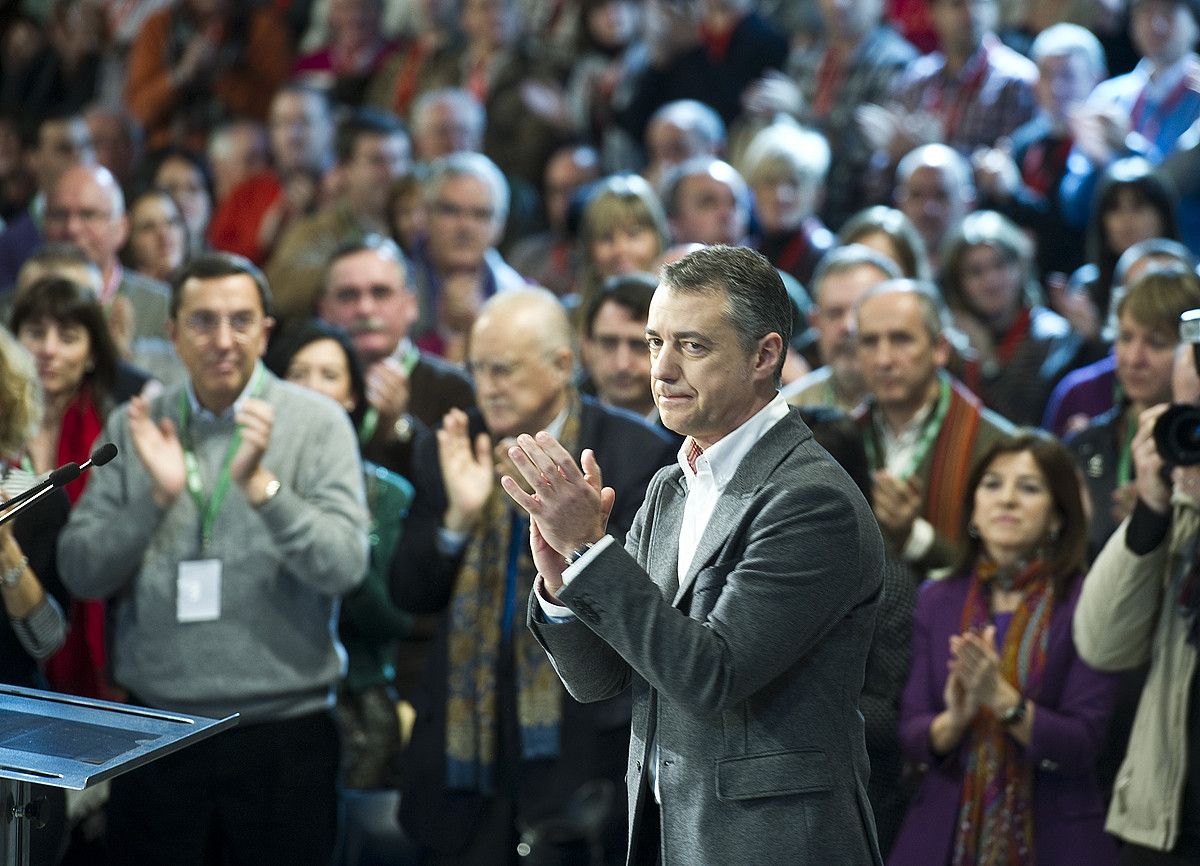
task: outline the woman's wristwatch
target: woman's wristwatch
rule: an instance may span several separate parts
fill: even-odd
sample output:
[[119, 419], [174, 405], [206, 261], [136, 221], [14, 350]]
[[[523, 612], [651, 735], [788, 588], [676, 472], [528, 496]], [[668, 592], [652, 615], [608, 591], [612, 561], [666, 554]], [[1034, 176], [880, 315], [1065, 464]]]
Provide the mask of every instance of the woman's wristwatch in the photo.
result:
[[1024, 720], [1027, 710], [1027, 704], [1025, 696], [1021, 696], [1016, 704], [1009, 708], [1000, 716], [999, 721], [1002, 726], [1007, 727], [1012, 727], [1019, 724]]

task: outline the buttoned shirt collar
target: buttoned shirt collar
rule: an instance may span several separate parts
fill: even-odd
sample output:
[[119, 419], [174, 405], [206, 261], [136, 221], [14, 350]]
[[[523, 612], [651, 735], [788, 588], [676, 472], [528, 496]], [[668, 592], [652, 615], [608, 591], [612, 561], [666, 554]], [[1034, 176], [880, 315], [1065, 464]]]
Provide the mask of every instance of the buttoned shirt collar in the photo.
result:
[[693, 473], [687, 461], [687, 454], [693, 440], [690, 436], [686, 438], [677, 455], [678, 463], [682, 468], [689, 487], [697, 477], [708, 476], [717, 490], [724, 490], [744, 457], [770, 428], [788, 414], [790, 408], [778, 390], [770, 402], [740, 426], [703, 451], [696, 461], [697, 472]]
[[219, 415], [209, 410], [200, 403], [195, 393], [192, 381], [190, 376], [186, 383], [186, 392], [193, 418], [210, 423], [218, 421], [228, 421], [233, 419], [241, 408], [246, 398], [250, 396], [260, 377], [266, 374], [265, 368], [260, 360], [256, 365], [254, 372], [241, 392], [234, 402]]

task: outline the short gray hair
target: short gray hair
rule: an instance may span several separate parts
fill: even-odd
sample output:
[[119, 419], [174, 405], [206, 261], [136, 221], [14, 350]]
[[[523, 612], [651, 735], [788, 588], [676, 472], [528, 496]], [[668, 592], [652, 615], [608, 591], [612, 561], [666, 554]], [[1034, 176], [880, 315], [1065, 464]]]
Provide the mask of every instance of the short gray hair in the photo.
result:
[[899, 280], [904, 276], [898, 265], [889, 258], [864, 244], [853, 243], [846, 245], [833, 247], [820, 260], [810, 281], [813, 300], [819, 307], [820, 288], [826, 277], [842, 274], [863, 267], [874, 267], [884, 274], [884, 280]]
[[1040, 64], [1043, 59], [1075, 54], [1084, 58], [1092, 74], [1099, 80], [1107, 76], [1107, 67], [1103, 48], [1095, 35], [1083, 27], [1070, 23], [1058, 23], [1041, 32], [1032, 43], [1030, 55], [1034, 62]]
[[922, 321], [932, 340], [936, 341], [948, 332], [952, 327], [948, 309], [942, 297], [934, 284], [924, 281], [903, 278], [886, 280], [870, 288], [858, 301], [857, 309], [861, 310], [862, 305], [871, 299], [890, 294], [909, 294], [916, 298], [921, 307]]
[[684, 99], [666, 103], [651, 116], [648, 127], [657, 122], [668, 122], [695, 135], [703, 144], [713, 152], [723, 150], [726, 140], [726, 128], [724, 122], [716, 111], [708, 105], [693, 99]]
[[490, 189], [494, 213], [493, 218], [496, 225], [502, 226], [507, 218], [509, 205], [509, 185], [504, 175], [492, 160], [480, 153], [463, 152], [447, 155], [431, 162], [424, 186], [425, 201], [432, 204], [448, 181], [460, 177], [474, 177]]

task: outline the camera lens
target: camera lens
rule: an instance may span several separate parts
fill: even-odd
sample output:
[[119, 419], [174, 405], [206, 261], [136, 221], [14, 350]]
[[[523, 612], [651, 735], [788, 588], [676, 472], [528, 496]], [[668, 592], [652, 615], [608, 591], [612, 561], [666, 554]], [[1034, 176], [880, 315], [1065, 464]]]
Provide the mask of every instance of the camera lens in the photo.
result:
[[1168, 464], [1183, 466], [1200, 465], [1200, 406], [1185, 404], [1174, 404], [1159, 419], [1154, 428], [1154, 437], [1158, 451]]

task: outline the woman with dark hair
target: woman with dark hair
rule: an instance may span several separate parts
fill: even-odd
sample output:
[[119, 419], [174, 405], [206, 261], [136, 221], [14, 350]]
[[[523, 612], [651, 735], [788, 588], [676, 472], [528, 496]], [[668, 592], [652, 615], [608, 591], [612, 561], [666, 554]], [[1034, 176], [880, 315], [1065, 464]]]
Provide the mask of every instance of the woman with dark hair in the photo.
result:
[[172, 274], [188, 259], [189, 245], [186, 225], [181, 209], [169, 191], [155, 187], [144, 190], [133, 197], [128, 204], [129, 235], [122, 257], [124, 264], [131, 269], [161, 282], [169, 282]]
[[1041, 304], [1037, 285], [1032, 281], [1033, 246], [1023, 232], [1007, 218], [994, 211], [977, 211], [966, 216], [948, 235], [941, 253], [941, 289], [958, 327], [968, 338], [971, 351], [962, 372], [963, 381], [991, 408], [1018, 425], [1038, 424], [1053, 388], [1062, 375], [1087, 360], [1082, 339], [1073, 332], [1065, 319]]
[[150, 170], [146, 179], [147, 185], [166, 190], [176, 202], [182, 214], [187, 236], [187, 251], [189, 256], [198, 254], [207, 248], [206, 234], [214, 208], [214, 188], [210, 170], [204, 158], [197, 153], [180, 148], [171, 147], [156, 152], [146, 160]]
[[1110, 311], [1117, 263], [1126, 250], [1141, 242], [1154, 238], [1179, 239], [1177, 220], [1178, 198], [1168, 180], [1142, 157], [1127, 157], [1115, 161], [1105, 170], [1099, 182], [1086, 237], [1087, 263], [1070, 276], [1068, 297], [1074, 303], [1059, 309], [1080, 335], [1089, 340], [1100, 337]]
[[[406, 479], [368, 461], [363, 466], [368, 508], [371, 518], [369, 535], [371, 547], [367, 575], [361, 586], [344, 598], [338, 631], [349, 658], [348, 673], [340, 687], [336, 710], [343, 733], [344, 752], [343, 785], [355, 789], [393, 788], [394, 763], [401, 746], [396, 715], [397, 696], [393, 687], [394, 661], [398, 641], [409, 633], [412, 617], [392, 604], [389, 592], [388, 570], [414, 490]], [[357, 429], [367, 405], [364, 373], [347, 335], [340, 329], [319, 320], [308, 320], [283, 331], [266, 356], [266, 366], [283, 379], [330, 397], [347, 411]]]
[[1082, 583], [1088, 531], [1075, 466], [1069, 451], [1045, 434], [1025, 433], [996, 443], [973, 468], [966, 488], [972, 492], [962, 511], [963, 549], [952, 577], [921, 586], [913, 620], [913, 662], [901, 703], [900, 742], [908, 758], [926, 769], [888, 863], [892, 866], [1031, 863], [1084, 863], [1099, 866], [1116, 863], [1116, 845], [1104, 832], [1104, 802], [1094, 769], [1115, 699], [1116, 678], [1093, 671], [1077, 657], [1070, 624]]
[[[42, 395], [41, 422], [25, 447], [32, 471], [42, 473], [68, 462], [82, 463], [92, 452], [110, 410], [140, 390], [149, 377], [126, 365], [118, 376], [118, 357], [100, 304], [90, 291], [63, 277], [41, 277], [18, 293], [10, 317], [10, 329], [34, 358]], [[56, 689], [74, 694], [113, 700], [121, 697], [108, 684], [105, 639], [105, 607], [103, 601], [73, 601], [69, 613], [71, 630], [65, 647], [46, 663], [47, 676]], [[72, 505], [83, 494], [89, 476], [85, 474], [64, 488]]]

